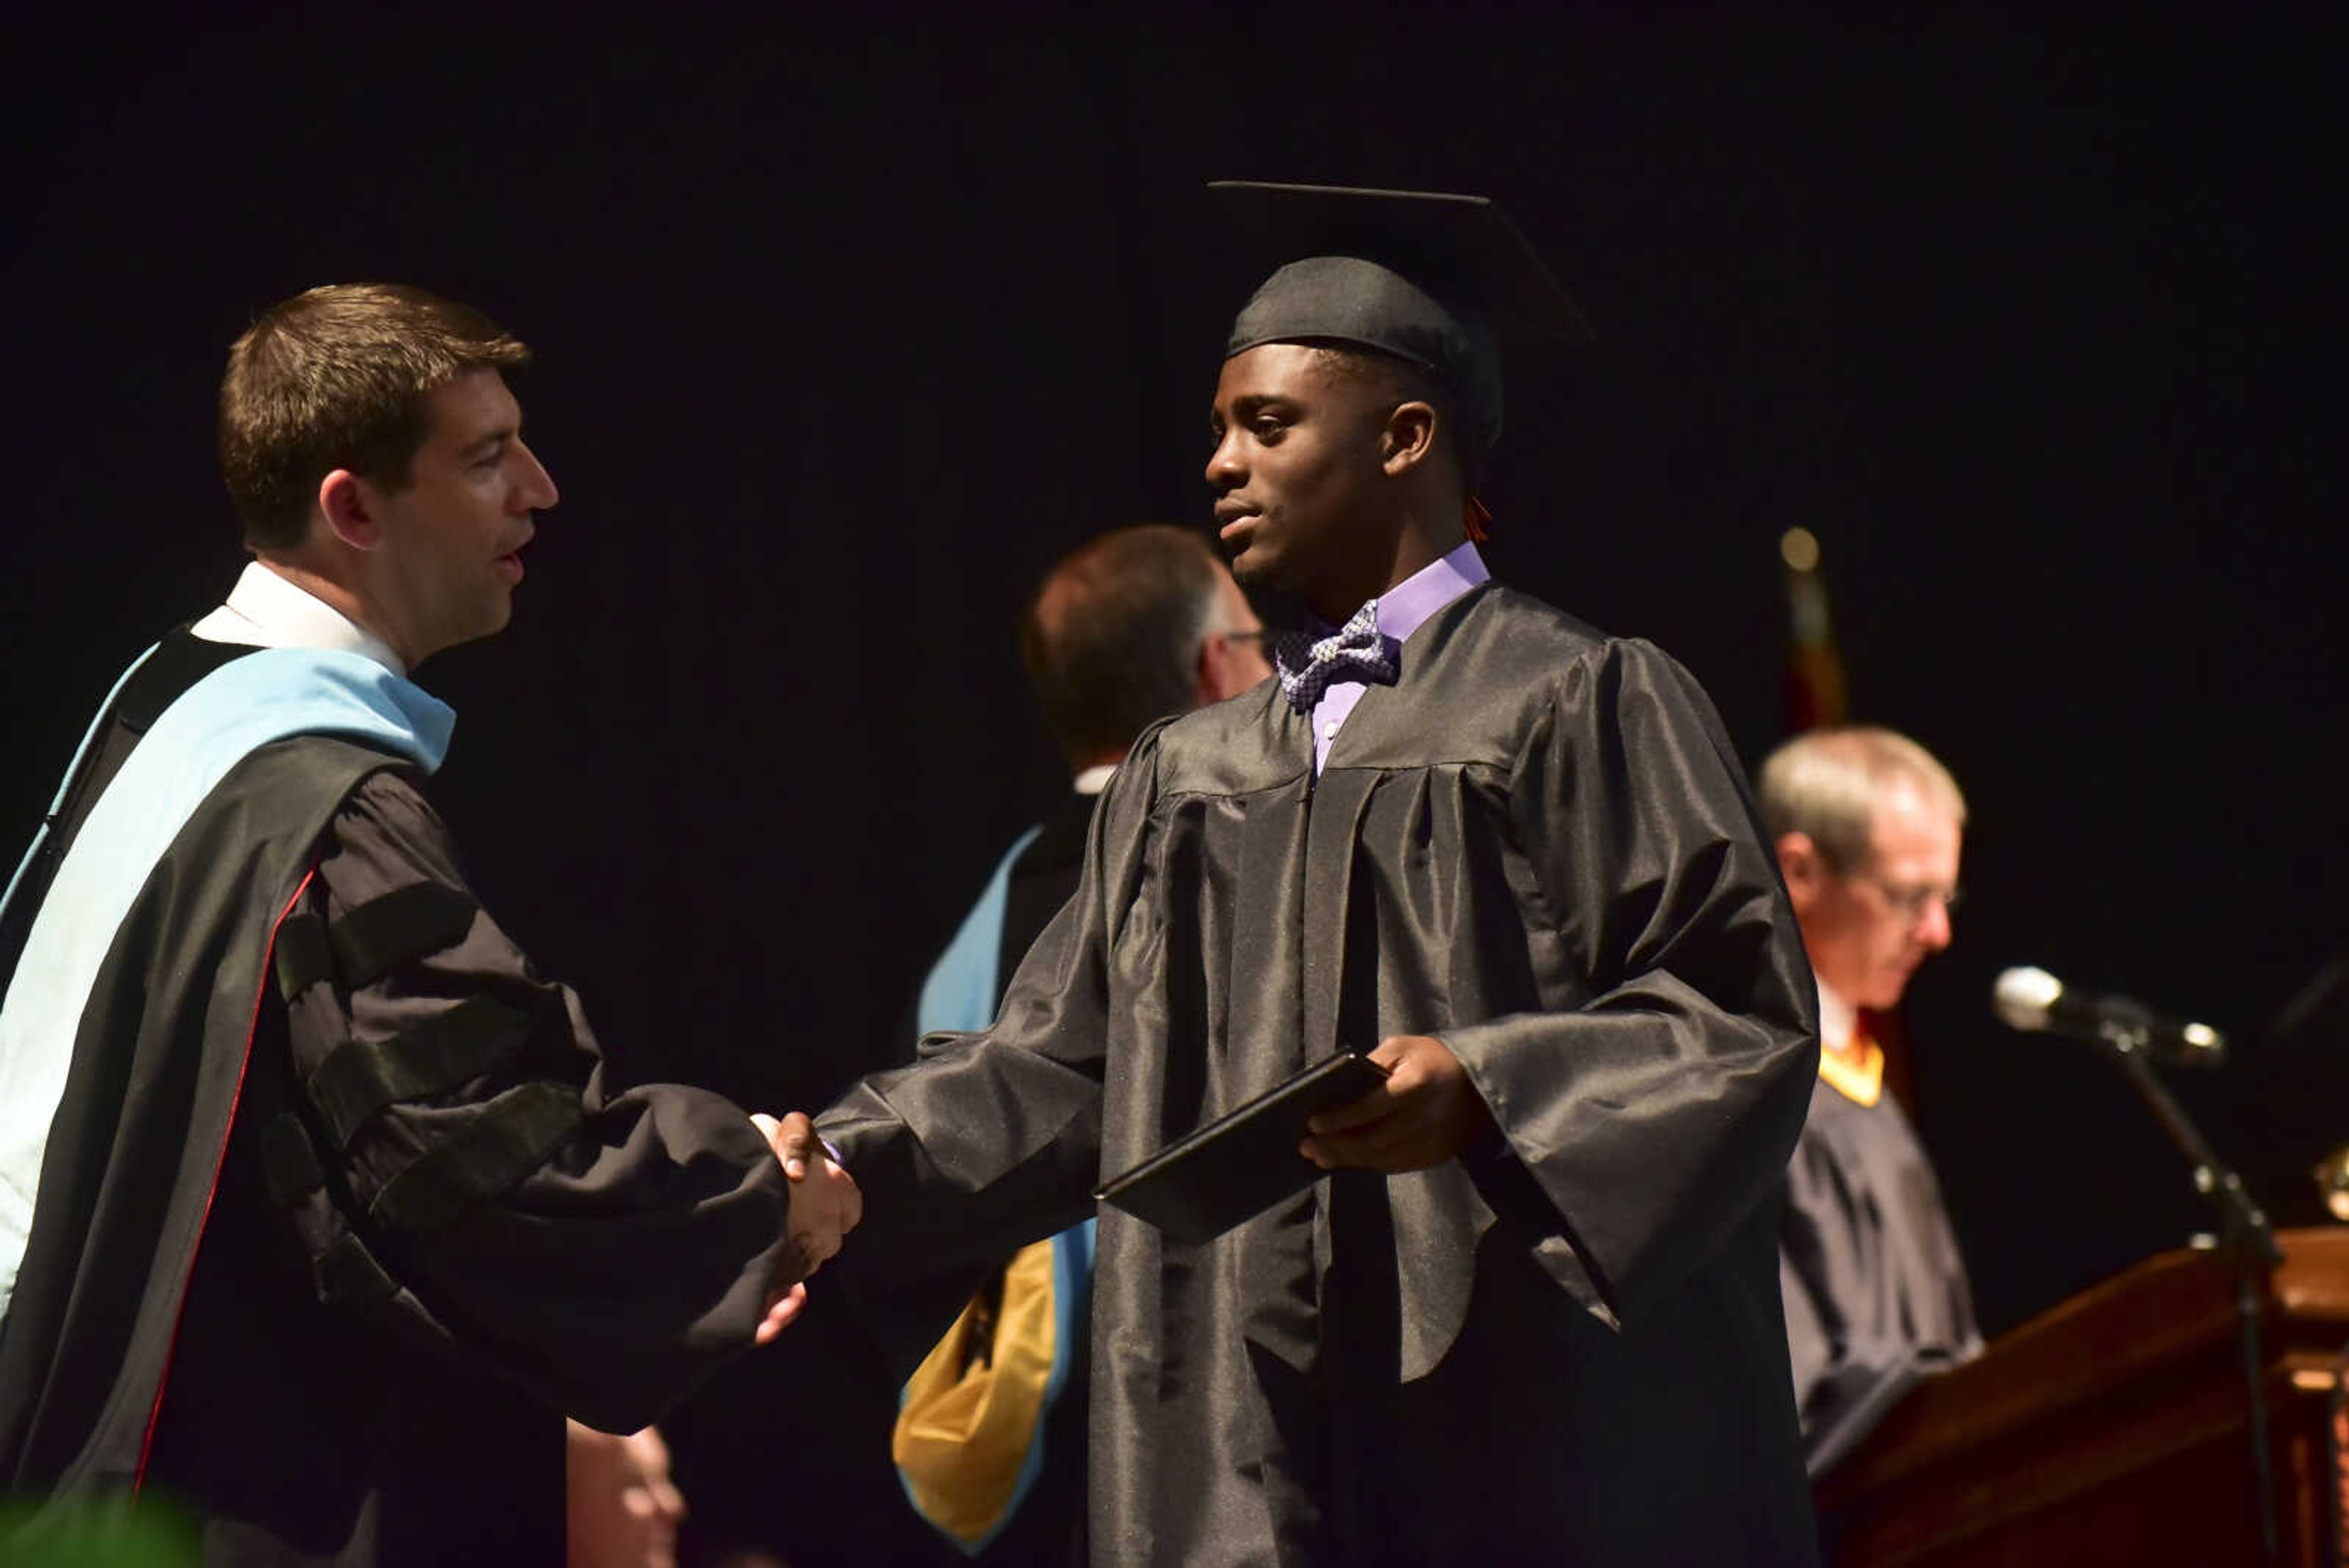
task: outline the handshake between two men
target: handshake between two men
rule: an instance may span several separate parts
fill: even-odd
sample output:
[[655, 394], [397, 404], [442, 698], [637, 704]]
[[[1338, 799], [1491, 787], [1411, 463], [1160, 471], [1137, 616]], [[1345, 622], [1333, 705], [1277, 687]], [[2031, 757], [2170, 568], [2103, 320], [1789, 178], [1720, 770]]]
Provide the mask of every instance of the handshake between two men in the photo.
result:
[[843, 1238], [861, 1220], [862, 1194], [846, 1169], [833, 1159], [805, 1113], [792, 1112], [779, 1119], [760, 1112], [750, 1116], [781, 1164], [790, 1185], [787, 1226], [791, 1244], [779, 1265], [763, 1319], [755, 1332], [755, 1343], [762, 1345], [773, 1340], [802, 1310], [806, 1296], [805, 1281], [839, 1251]]
[[[1423, 1036], [1396, 1036], [1383, 1042], [1370, 1057], [1390, 1072], [1381, 1085], [1359, 1099], [1315, 1116], [1299, 1153], [1324, 1169], [1350, 1167], [1392, 1173], [1425, 1168], [1460, 1154], [1491, 1125], [1491, 1116], [1458, 1061], [1439, 1039]], [[835, 1160], [806, 1114], [794, 1112], [779, 1118], [761, 1112], [749, 1116], [782, 1167], [789, 1183], [788, 1245], [779, 1264], [754, 1343], [769, 1344], [804, 1310], [806, 1280], [839, 1251], [843, 1239], [862, 1220], [862, 1193], [849, 1171]]]

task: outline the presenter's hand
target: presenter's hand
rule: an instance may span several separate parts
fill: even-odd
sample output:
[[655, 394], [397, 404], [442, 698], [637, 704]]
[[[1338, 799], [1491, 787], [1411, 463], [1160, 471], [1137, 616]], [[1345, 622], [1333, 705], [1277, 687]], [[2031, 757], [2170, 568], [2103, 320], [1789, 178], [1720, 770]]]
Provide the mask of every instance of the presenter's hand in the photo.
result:
[[1369, 1056], [1390, 1070], [1387, 1081], [1359, 1099], [1315, 1115], [1309, 1122], [1310, 1136], [1299, 1146], [1301, 1154], [1322, 1168], [1361, 1168], [1392, 1174], [1433, 1167], [1466, 1151], [1491, 1125], [1492, 1116], [1459, 1061], [1441, 1040], [1430, 1036], [1397, 1035], [1383, 1041]]

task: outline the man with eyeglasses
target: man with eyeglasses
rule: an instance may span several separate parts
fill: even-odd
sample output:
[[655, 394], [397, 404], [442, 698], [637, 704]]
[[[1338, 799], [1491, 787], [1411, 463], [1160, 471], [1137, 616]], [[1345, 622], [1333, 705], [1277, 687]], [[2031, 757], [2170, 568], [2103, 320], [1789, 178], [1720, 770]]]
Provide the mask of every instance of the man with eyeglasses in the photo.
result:
[[1982, 1349], [1963, 1264], [1927, 1155], [1897, 1104], [1883, 1093], [1883, 1058], [1861, 1015], [1895, 1007], [1917, 967], [1949, 944], [1966, 805], [1948, 771], [1917, 742], [1889, 730], [1855, 726], [1812, 731], [1780, 746], [1759, 773], [1758, 798], [1819, 987], [1822, 1053], [1810, 1113], [1792, 1162], [1781, 1239], [1781, 1282], [1807, 1466], [1816, 1479], [1839, 1461], [1919, 1378], [1968, 1359]]

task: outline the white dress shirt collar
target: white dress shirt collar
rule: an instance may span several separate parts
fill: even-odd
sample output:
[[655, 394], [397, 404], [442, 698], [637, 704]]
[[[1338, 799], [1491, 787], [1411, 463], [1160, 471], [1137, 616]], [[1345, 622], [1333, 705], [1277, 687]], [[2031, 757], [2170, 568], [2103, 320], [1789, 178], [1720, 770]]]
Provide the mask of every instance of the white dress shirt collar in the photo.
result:
[[315, 648], [353, 652], [371, 659], [403, 678], [408, 674], [405, 664], [382, 639], [257, 560], [247, 565], [223, 604], [191, 626], [191, 634], [209, 641], [270, 647]]
[[1823, 1047], [1833, 1050], [1847, 1050], [1853, 1042], [1857, 1025], [1857, 1014], [1855, 1007], [1830, 989], [1824, 981], [1818, 981], [1820, 1030]]

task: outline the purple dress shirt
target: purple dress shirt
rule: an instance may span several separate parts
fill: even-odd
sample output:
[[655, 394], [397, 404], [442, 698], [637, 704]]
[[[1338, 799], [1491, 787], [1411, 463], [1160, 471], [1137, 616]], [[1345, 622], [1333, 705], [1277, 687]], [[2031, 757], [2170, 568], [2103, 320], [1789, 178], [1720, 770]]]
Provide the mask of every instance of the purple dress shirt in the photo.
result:
[[[1375, 617], [1380, 634], [1403, 645], [1422, 624], [1461, 595], [1489, 579], [1489, 571], [1473, 543], [1465, 542], [1378, 597]], [[1332, 742], [1366, 689], [1363, 682], [1349, 680], [1331, 683], [1311, 713], [1315, 749], [1314, 768], [1317, 778], [1323, 770]]]

